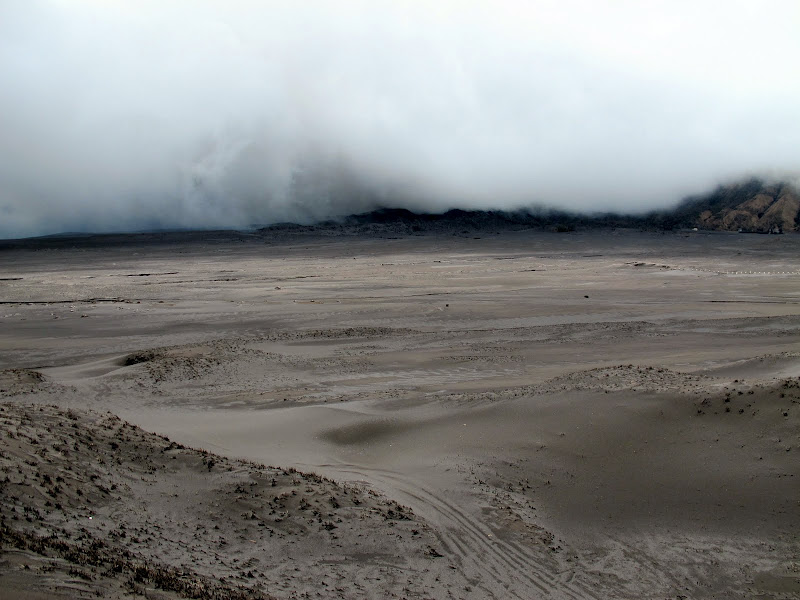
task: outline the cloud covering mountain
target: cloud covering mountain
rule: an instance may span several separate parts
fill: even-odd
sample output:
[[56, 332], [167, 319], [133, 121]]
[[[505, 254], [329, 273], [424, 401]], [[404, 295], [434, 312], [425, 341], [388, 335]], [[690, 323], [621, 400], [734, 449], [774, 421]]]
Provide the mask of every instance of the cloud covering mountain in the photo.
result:
[[0, 238], [75, 230], [126, 230], [159, 227], [236, 227], [289, 220], [303, 222], [390, 205], [425, 211], [459, 208], [502, 209], [539, 205], [582, 211], [642, 211], [667, 205], [726, 180], [754, 173], [796, 177], [800, 145], [800, 81], [795, 74], [800, 57], [800, 9], [795, 1], [727, 2], [456, 1], [434, 3], [343, 0], [339, 2], [73, 1], [7, 0], [0, 7]]

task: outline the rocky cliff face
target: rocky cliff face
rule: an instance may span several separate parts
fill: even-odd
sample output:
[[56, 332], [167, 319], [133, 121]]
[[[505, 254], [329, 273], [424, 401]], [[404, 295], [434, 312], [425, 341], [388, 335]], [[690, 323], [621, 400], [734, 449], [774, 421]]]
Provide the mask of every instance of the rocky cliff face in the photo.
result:
[[680, 213], [691, 217], [693, 225], [703, 229], [768, 233], [800, 231], [800, 192], [793, 186], [785, 183], [767, 184], [759, 180], [751, 180], [744, 183], [722, 186], [708, 196], [690, 199], [679, 208]]

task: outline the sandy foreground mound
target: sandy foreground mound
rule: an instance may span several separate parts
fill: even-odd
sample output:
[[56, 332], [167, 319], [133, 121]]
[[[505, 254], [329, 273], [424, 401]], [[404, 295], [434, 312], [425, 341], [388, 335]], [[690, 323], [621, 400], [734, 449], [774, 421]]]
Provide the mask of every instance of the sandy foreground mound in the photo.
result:
[[315, 597], [320, 590], [328, 597], [368, 597], [404, 587], [418, 597], [444, 597], [436, 538], [407, 508], [360, 487], [337, 484], [315, 475], [232, 460], [182, 446], [144, 431], [112, 415], [3, 403], [0, 407], [0, 499], [0, 522], [2, 597], [34, 598], [57, 597], [117, 597], [270, 598], [272, 594]]
[[[523, 387], [466, 402], [459, 396], [443, 398], [443, 409], [422, 417], [411, 407], [321, 428], [318, 441], [339, 448], [344, 459], [325, 469], [341, 479], [352, 475], [415, 505], [423, 516], [359, 483], [337, 483], [317, 475], [229, 459], [146, 432], [112, 414], [21, 402], [30, 392], [0, 406], [0, 577], [3, 583], [0, 598], [91, 597], [300, 598], [468, 598], [499, 597], [504, 580], [512, 597], [570, 598], [639, 597], [724, 598], [794, 599], [800, 591], [800, 555], [796, 461], [800, 378], [721, 384], [716, 372], [682, 376], [670, 370], [621, 366], [563, 375], [534, 389]], [[241, 411], [231, 430], [242, 440], [234, 452], [247, 456], [251, 421], [259, 436], [298, 437], [297, 453], [316, 436], [295, 428], [287, 434], [269, 427], [258, 412]], [[436, 482], [412, 458], [431, 453], [441, 462]], [[410, 463], [400, 471], [389, 454], [365, 464], [363, 455], [381, 453], [380, 447]], [[224, 436], [228, 416], [197, 416]], [[750, 360], [782, 366], [793, 356]]]

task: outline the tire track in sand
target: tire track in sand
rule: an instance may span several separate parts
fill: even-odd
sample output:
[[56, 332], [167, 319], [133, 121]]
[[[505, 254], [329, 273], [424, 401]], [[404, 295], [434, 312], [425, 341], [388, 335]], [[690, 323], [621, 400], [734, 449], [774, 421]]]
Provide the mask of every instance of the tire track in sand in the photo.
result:
[[475, 573], [490, 577], [490, 581], [474, 583], [492, 598], [509, 598], [529, 599], [533, 590], [542, 597], [581, 600], [588, 598], [598, 598], [593, 591], [575, 580], [565, 581], [552, 567], [541, 562], [518, 545], [498, 539], [484, 523], [418, 481], [412, 481], [395, 472], [349, 463], [317, 465], [342, 475], [359, 477], [364, 482], [378, 484], [383, 490], [405, 497], [413, 510], [435, 526], [442, 544], [455, 554], [467, 579], [474, 581], [468, 574]]

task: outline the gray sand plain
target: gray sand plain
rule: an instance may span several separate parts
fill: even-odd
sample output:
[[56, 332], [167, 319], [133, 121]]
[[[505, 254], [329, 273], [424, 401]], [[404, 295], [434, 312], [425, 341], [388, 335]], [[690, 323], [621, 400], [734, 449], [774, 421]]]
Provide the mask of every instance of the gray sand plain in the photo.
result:
[[[25, 498], [43, 513], [33, 526], [80, 533], [91, 511], [95, 537], [160, 565], [196, 571], [227, 585], [280, 598], [800, 598], [800, 237], [691, 232], [657, 233], [619, 230], [560, 234], [528, 231], [466, 235], [334, 236], [309, 233], [175, 239], [112, 246], [24, 247], [0, 251], [0, 393], [4, 398], [4, 521], [17, 528], [11, 509]], [[74, 460], [39, 451], [38, 470], [103, 464], [95, 476], [119, 483], [118, 495], [73, 495], [61, 512], [44, 508], [45, 496], [9, 488], [8, 472], [36, 480], [23, 456], [35, 451], [8, 432], [25, 430], [46, 441], [59, 422], [72, 419], [101, 439], [123, 436], [117, 447], [58, 438], [76, 447]], [[85, 594], [172, 594], [107, 573], [81, 577], [5, 540], [0, 572], [6, 584], [0, 598]], [[270, 513], [263, 482], [273, 478], [294, 504]], [[164, 447], [196, 458], [162, 460]], [[120, 538], [119, 523], [145, 533]], [[322, 498], [329, 513], [311, 507]]]

